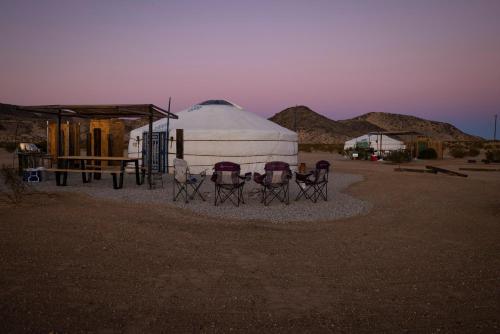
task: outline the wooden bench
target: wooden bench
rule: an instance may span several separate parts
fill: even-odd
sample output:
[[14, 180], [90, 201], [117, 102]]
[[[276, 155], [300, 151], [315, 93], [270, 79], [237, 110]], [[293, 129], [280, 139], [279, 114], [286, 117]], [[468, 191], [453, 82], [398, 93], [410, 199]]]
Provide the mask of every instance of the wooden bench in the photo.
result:
[[[109, 169], [81, 169], [59, 168], [50, 168], [45, 170], [48, 172], [55, 172], [56, 176], [56, 186], [67, 186], [67, 177], [68, 173], [81, 173], [83, 183], [87, 183], [91, 182], [91, 174], [111, 174], [113, 178], [113, 189], [121, 189], [123, 186], [123, 178], [124, 170], [119, 168]], [[62, 180], [60, 179], [62, 175]]]

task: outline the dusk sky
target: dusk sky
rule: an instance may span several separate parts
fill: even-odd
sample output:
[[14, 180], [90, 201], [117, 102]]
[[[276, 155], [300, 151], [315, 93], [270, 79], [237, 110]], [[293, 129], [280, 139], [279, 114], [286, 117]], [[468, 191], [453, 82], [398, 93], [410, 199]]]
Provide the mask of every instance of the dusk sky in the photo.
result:
[[500, 114], [500, 1], [496, 0], [332, 1], [46, 1], [0, 0], [0, 102], [16, 104], [41, 104], [152, 103], [165, 107], [172, 95], [174, 113], [206, 99], [227, 99], [267, 118], [289, 106], [304, 105], [335, 120], [343, 119], [374, 111], [408, 114], [434, 120], [450, 122], [467, 132], [492, 139], [494, 114]]

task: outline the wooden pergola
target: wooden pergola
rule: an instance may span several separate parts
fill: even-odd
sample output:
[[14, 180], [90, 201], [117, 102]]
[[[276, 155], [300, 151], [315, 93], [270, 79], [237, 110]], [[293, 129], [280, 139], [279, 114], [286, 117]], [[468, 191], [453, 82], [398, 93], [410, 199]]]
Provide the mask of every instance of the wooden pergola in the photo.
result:
[[153, 144], [152, 140], [153, 122], [156, 119], [168, 117], [169, 118], [178, 119], [178, 116], [153, 104], [125, 104], [113, 105], [47, 105], [25, 106], [16, 106], [16, 110], [37, 114], [51, 116], [57, 118], [57, 129], [58, 133], [57, 140], [57, 146], [58, 156], [62, 155], [61, 132], [61, 124], [63, 118], [107, 119], [116, 118], [148, 118], [149, 122], [148, 151], [149, 151], [147, 173], [149, 187], [152, 188], [152, 156]]

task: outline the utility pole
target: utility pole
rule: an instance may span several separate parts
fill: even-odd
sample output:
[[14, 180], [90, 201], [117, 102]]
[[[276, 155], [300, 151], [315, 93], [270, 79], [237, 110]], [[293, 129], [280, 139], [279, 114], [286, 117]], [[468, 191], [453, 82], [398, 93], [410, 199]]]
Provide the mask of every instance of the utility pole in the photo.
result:
[[294, 131], [297, 132], [297, 114], [296, 116], [297, 112], [297, 106], [295, 106], [294, 111]]
[[494, 119], [494, 133], [493, 140], [496, 141], [496, 134], [497, 124], [497, 120], [498, 114], [495, 114]]

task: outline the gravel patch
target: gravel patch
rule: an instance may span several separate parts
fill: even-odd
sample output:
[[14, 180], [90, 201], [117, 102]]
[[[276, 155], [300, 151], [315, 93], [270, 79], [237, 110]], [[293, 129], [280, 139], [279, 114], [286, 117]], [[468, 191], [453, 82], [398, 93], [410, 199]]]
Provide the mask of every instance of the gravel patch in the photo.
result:
[[85, 184], [81, 183], [81, 176], [77, 174], [68, 176], [68, 187], [57, 187], [53, 178], [38, 184], [33, 184], [33, 188], [41, 191], [54, 192], [73, 192], [84, 193], [96, 198], [108, 199], [136, 203], [154, 203], [187, 209], [201, 215], [242, 220], [251, 220], [268, 221], [279, 223], [302, 221], [331, 221], [368, 213], [372, 207], [370, 203], [357, 199], [341, 192], [350, 185], [363, 180], [361, 175], [331, 172], [328, 188], [328, 201], [318, 200], [317, 204], [303, 198], [295, 202], [298, 191], [298, 185], [291, 179], [290, 188], [290, 204], [286, 205], [276, 200], [267, 207], [260, 203], [259, 186], [252, 181], [246, 182], [244, 190], [245, 203], [237, 207], [228, 201], [218, 206], [214, 206], [214, 184], [210, 181], [208, 175], [201, 188], [201, 192], [205, 198], [205, 203], [198, 197], [186, 204], [183, 199], [173, 202], [173, 180], [171, 175], [164, 176], [163, 180], [164, 186], [149, 190], [147, 185], [136, 186], [134, 175], [126, 175], [123, 188], [118, 190], [112, 189], [112, 178], [106, 175], [100, 180]]

